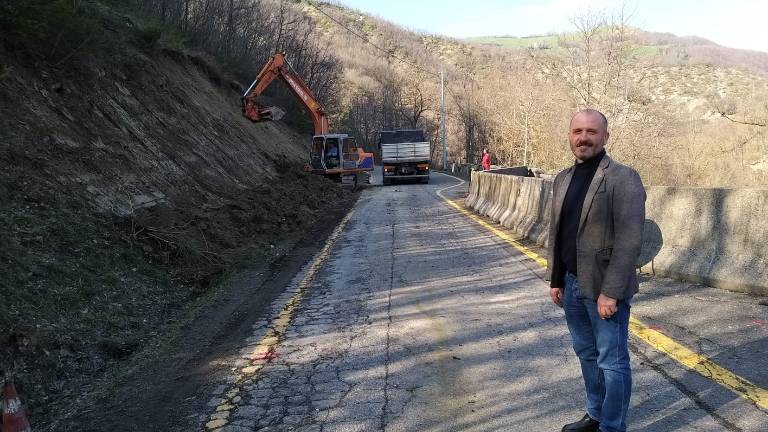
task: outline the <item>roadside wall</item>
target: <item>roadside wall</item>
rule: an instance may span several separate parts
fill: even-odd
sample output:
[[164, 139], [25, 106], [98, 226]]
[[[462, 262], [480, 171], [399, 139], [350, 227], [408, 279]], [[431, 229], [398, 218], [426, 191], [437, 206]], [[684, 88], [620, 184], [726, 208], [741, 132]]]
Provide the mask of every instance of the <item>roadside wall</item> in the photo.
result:
[[[642, 272], [681, 279], [730, 290], [757, 294], [768, 295], [768, 195], [768, 189], [734, 189], [654, 186], [646, 188], [647, 196], [643, 251], [638, 264]], [[465, 202], [467, 206], [544, 247], [548, 245], [549, 214], [551, 207], [551, 181], [537, 178], [529, 178], [473, 171], [469, 193]]]

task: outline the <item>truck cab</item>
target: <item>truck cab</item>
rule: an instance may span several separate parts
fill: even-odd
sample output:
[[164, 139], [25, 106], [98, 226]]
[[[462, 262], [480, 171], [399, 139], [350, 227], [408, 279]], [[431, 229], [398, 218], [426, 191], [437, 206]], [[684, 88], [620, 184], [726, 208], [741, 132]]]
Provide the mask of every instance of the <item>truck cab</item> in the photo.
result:
[[429, 183], [431, 156], [431, 143], [425, 139], [423, 130], [417, 129], [403, 129], [399, 130], [382, 131], [380, 137], [378, 145], [381, 155], [383, 168], [382, 173], [382, 185], [388, 185], [399, 179], [413, 179], [425, 183]]

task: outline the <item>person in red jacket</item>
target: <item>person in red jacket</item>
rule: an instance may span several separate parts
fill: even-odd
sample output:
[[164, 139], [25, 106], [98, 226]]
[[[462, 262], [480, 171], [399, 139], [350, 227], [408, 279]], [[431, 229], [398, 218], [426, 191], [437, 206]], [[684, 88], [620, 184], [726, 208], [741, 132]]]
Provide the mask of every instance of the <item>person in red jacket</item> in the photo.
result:
[[490, 164], [491, 166], [490, 159], [490, 155], [488, 149], [484, 149], [483, 152], [482, 163], [482, 167], [484, 171], [486, 171], [490, 170]]

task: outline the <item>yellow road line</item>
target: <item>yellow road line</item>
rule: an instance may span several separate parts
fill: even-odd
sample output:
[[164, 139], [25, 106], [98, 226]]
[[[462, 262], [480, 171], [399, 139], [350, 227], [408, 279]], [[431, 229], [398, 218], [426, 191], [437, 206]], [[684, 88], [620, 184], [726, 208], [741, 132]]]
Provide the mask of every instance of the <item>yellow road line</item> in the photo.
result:
[[630, 320], [630, 328], [633, 334], [659, 351], [663, 352], [676, 361], [685, 366], [729, 389], [746, 399], [751, 401], [763, 409], [768, 409], [768, 390], [762, 388], [720, 366], [705, 357], [682, 345], [665, 335], [648, 327], [631, 315]]
[[[695, 371], [701, 375], [712, 380], [762, 408], [768, 410], [768, 390], [762, 388], [720, 366], [712, 361], [679, 343], [662, 333], [648, 327], [632, 315], [629, 324], [631, 333], [657, 350], [664, 353], [682, 365]], [[461, 200], [451, 200], [441, 193], [448, 188], [444, 188], [437, 192], [440, 197], [453, 207], [469, 218], [498, 236], [543, 267], [547, 268], [547, 261], [537, 254], [516, 241], [512, 236], [492, 225], [476, 214], [468, 210], [460, 204]], [[462, 182], [449, 188], [461, 186], [464, 181]]]
[[324, 264], [330, 254], [331, 249], [341, 235], [343, 229], [354, 213], [354, 208], [342, 220], [334, 230], [298, 285], [296, 292], [281, 309], [278, 315], [272, 319], [266, 332], [248, 356], [250, 363], [240, 369], [234, 382], [230, 388], [224, 395], [205, 425], [205, 431], [218, 431], [229, 423], [231, 414], [241, 399], [242, 388], [246, 382], [255, 378], [263, 368], [275, 355], [278, 344], [284, 337], [286, 331], [300, 302], [310, 287], [320, 269]]
[[506, 241], [516, 248], [529, 258], [533, 260], [544, 267], [548, 266], [546, 260], [517, 241], [507, 233], [493, 226], [475, 214], [470, 212], [455, 201], [444, 198], [447, 202], [449, 204], [477, 223], [495, 234], [499, 237]]

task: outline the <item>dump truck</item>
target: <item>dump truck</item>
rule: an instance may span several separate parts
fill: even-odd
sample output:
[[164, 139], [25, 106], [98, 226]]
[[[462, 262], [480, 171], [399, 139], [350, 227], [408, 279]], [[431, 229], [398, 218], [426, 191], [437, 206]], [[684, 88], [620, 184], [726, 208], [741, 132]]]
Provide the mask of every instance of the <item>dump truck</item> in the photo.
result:
[[382, 185], [388, 185], [397, 180], [404, 179], [414, 179], [423, 183], [428, 183], [430, 178], [431, 148], [430, 142], [425, 139], [424, 131], [419, 129], [406, 129], [402, 130], [381, 131], [378, 147], [380, 151], [383, 166], [382, 173]]

